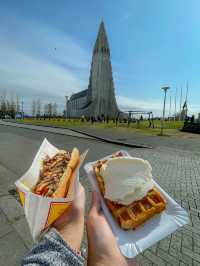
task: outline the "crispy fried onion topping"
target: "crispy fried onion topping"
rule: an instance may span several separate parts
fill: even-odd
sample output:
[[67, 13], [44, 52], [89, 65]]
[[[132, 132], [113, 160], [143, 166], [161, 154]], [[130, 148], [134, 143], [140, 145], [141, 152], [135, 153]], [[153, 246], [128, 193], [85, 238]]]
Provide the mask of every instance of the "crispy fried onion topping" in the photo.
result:
[[60, 181], [64, 173], [67, 168], [67, 165], [69, 161], [71, 156], [71, 152], [65, 152], [61, 151], [63, 152], [59, 152], [51, 158], [48, 156], [44, 159], [42, 163], [42, 167], [40, 171], [40, 174], [39, 179], [33, 190], [34, 192], [35, 193], [40, 195], [45, 196], [51, 197], [57, 188]]

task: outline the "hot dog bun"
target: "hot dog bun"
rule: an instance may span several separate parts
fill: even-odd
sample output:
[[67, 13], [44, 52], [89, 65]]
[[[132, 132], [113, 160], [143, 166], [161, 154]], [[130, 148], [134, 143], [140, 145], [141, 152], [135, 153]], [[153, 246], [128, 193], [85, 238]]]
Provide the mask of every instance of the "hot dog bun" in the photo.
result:
[[68, 191], [70, 183], [71, 180], [74, 172], [80, 160], [80, 154], [78, 149], [77, 148], [73, 148], [71, 155], [71, 157], [69, 162], [67, 166], [67, 168], [62, 177], [55, 192], [53, 193], [52, 197], [56, 198], [65, 197], [67, 196]]

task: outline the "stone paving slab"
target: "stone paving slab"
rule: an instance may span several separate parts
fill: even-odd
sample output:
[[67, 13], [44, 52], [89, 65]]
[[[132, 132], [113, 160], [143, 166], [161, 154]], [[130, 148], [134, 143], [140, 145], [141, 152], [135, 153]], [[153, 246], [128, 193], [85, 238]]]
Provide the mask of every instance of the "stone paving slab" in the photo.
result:
[[12, 266], [19, 266], [21, 261], [22, 256], [27, 252], [27, 249], [24, 244], [22, 240], [17, 233], [14, 230], [12, 231], [0, 238], [0, 265]]
[[4, 211], [0, 210], [0, 238], [1, 238], [5, 235], [12, 231], [13, 229], [7, 218], [3, 212]]
[[31, 236], [27, 221], [25, 217], [24, 216], [19, 219], [20, 220], [15, 221], [12, 225], [13, 227], [16, 231], [23, 241], [26, 247], [30, 249], [31, 249], [34, 244], [34, 243]]
[[12, 180], [16, 178], [16, 176], [13, 172], [8, 170], [8, 169], [1, 165], [0, 166], [0, 186], [6, 183], [12, 182]]
[[[27, 250], [28, 244], [26, 247], [26, 241], [28, 234], [24, 235], [24, 237], [20, 237], [19, 230], [19, 226], [20, 218], [24, 217], [24, 213], [22, 208], [17, 200], [11, 195], [10, 195], [9, 191], [15, 189], [14, 181], [18, 178], [16, 174], [8, 169], [4, 166], [0, 164], [0, 226], [0, 266], [5, 266], [3, 265], [10, 266], [19, 266], [22, 257]], [[26, 233], [26, 223], [23, 222], [21, 225], [21, 234], [22, 232]]]
[[14, 197], [10, 195], [11, 196], [5, 196], [0, 198], [0, 207], [2, 211], [3, 211], [7, 218], [10, 223], [13, 223], [18, 220], [22, 217], [24, 216], [24, 212], [22, 207], [21, 207], [19, 203]]
[[15, 189], [14, 183], [15, 182], [11, 181], [7, 183], [5, 183], [0, 185], [0, 198], [4, 196], [7, 196], [11, 194], [7, 191], [14, 189]]

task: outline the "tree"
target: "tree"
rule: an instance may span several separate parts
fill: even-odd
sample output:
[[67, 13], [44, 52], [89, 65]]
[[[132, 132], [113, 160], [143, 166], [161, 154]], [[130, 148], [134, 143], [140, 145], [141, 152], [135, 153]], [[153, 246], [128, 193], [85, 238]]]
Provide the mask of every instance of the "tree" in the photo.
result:
[[51, 116], [52, 118], [52, 112], [53, 110], [52, 105], [53, 107], [52, 103], [47, 103], [49, 104], [45, 104], [44, 107], [44, 114], [50, 118]]
[[48, 115], [50, 119], [52, 116], [53, 107], [52, 109], [53, 106], [52, 103], [49, 103], [48, 106]]
[[0, 115], [1, 113], [0, 117], [3, 118], [5, 118], [6, 113], [7, 109], [6, 104], [6, 100], [4, 96], [1, 96], [0, 107]]
[[6, 114], [9, 115], [10, 115], [11, 106], [9, 101], [7, 98], [5, 102], [6, 104]]
[[34, 99], [32, 102], [32, 116], [35, 117], [36, 113], [36, 101]]
[[44, 107], [44, 114], [47, 115], [48, 115], [48, 104], [45, 104]]
[[16, 113], [18, 112], [20, 108], [19, 103], [18, 96], [16, 101], [13, 92], [10, 93], [10, 97], [8, 99], [6, 91], [3, 91], [3, 92], [0, 99], [0, 117], [3, 118], [7, 115], [8, 115], [12, 118], [15, 118]]
[[36, 115], [39, 116], [41, 115], [41, 103], [39, 98], [36, 103]]
[[57, 115], [57, 104], [55, 102], [52, 107], [52, 112], [54, 117], [58, 116]]
[[10, 116], [13, 118], [15, 118], [16, 110], [16, 106], [15, 102], [13, 98], [11, 98], [10, 105]]
[[19, 114], [20, 112], [20, 103], [19, 96], [17, 96], [16, 99], [16, 113]]

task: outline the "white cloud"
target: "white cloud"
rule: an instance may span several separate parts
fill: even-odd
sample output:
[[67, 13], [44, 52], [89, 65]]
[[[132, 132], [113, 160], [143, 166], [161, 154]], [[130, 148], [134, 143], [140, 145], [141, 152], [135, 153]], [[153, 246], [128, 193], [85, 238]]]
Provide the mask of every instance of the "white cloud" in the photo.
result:
[[30, 102], [32, 98], [41, 98], [45, 102], [56, 99], [61, 101], [64, 99], [64, 95], [68, 95], [86, 88], [88, 81], [86, 78], [88, 76], [89, 68], [89, 56], [86, 50], [81, 46], [77, 40], [65, 33], [56, 29], [48, 27], [44, 24], [35, 21], [30, 23], [31, 31], [31, 35], [28, 31], [30, 28], [23, 28], [23, 34], [12, 34], [0, 30], [0, 74], [0, 93], [6, 90], [8, 95], [13, 92], [26, 99]]
[[161, 113], [160, 112], [162, 108], [162, 103], [158, 100], [143, 100], [135, 99], [118, 95], [117, 97], [116, 95], [117, 102], [120, 109], [121, 107], [121, 110], [131, 110], [148, 111], [152, 111], [157, 113]]
[[[155, 117], [156, 116], [160, 116], [162, 113], [163, 104], [163, 100], [144, 100], [136, 99], [128, 97], [117, 95], [116, 98], [119, 108], [123, 111], [133, 110], [144, 111], [152, 111]], [[189, 110], [188, 114], [191, 115], [193, 114], [198, 115], [196, 114], [200, 113], [200, 104], [190, 104], [189, 102], [188, 106], [188, 110]], [[166, 104], [166, 116], [168, 116], [169, 112], [169, 100]], [[172, 103], [171, 108], [171, 114], [175, 113], [174, 112], [174, 103]], [[178, 111], [178, 107], [177, 105], [177, 109]]]
[[8, 84], [8, 91], [10, 86], [15, 87], [17, 91], [22, 88], [26, 87], [26, 94], [35, 95], [35, 92], [47, 93], [57, 95], [63, 95], [63, 93], [71, 93], [72, 88], [76, 91], [82, 88], [84, 84], [73, 72], [68, 69], [64, 69], [58, 65], [50, 63], [46, 60], [31, 55], [27, 55], [13, 49], [12, 50], [8, 48], [7, 51], [0, 49], [0, 56], [3, 62], [7, 61], [4, 65], [0, 65], [1, 72], [3, 73], [0, 80], [1, 84]]

